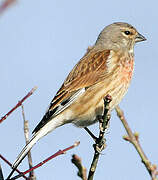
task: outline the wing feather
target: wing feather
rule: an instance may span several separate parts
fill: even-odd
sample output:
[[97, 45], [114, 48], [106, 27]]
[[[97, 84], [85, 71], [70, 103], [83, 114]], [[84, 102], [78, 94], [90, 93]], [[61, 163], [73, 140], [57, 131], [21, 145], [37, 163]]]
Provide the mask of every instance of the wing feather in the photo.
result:
[[95, 84], [100, 81], [102, 77], [106, 74], [107, 66], [106, 68], [106, 63], [108, 59], [110, 54], [110, 50], [98, 51], [93, 51], [89, 50], [85, 55], [71, 71], [61, 87], [54, 98], [51, 102], [48, 110], [41, 121], [40, 122], [34, 130], [35, 133], [47, 123], [53, 117], [57, 115], [68, 107], [75, 100], [77, 96], [81, 94], [81, 91], [83, 94], [83, 89], [87, 88]]

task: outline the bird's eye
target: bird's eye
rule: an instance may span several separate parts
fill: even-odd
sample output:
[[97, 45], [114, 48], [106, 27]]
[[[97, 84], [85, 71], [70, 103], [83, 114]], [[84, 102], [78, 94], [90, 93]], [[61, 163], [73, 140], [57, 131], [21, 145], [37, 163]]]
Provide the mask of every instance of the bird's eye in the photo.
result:
[[132, 33], [130, 31], [126, 31], [124, 32], [126, 35], [130, 35]]

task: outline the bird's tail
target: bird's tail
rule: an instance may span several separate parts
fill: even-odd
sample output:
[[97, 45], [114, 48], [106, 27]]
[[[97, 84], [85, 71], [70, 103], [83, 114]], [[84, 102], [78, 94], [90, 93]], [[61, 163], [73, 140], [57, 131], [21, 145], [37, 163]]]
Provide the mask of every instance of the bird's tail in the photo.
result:
[[18, 166], [28, 153], [37, 141], [50, 132], [63, 124], [63, 123], [59, 121], [59, 122], [57, 121], [61, 119], [57, 118], [54, 118], [56, 119], [53, 119], [53, 121], [50, 121], [44, 126], [36, 132], [35, 133], [30, 140], [22, 150], [20, 154], [18, 156], [14, 163], [13, 162], [12, 169], [13, 169], [9, 175], [7, 179], [11, 179], [10, 178], [14, 172], [15, 170]]
[[38, 133], [34, 134], [28, 143], [29, 144], [25, 144], [27, 145], [22, 149], [21, 153], [20, 153], [15, 161], [12, 166], [13, 169], [17, 168], [17, 167], [25, 157], [31, 149], [36, 142], [42, 137], [41, 134], [42, 133]]
[[43, 137], [41, 133], [37, 132], [38, 133], [34, 134], [28, 143], [29, 144], [25, 144], [27, 145], [22, 149], [21, 153], [20, 153], [15, 161], [12, 166], [12, 170], [8, 177], [7, 176], [7, 180], [9, 180], [12, 175], [13, 174], [15, 170], [21, 162], [25, 157], [29, 151], [30, 149], [31, 151], [31, 149], [36, 142], [42, 137]]
[[35, 133], [30, 140], [22, 150], [21, 153], [20, 153], [15, 161], [12, 166], [13, 169], [17, 168], [18, 166], [28, 153], [36, 142], [44, 136], [48, 134], [48, 133], [52, 131], [63, 124], [62, 120], [61, 122], [62, 118], [61, 119], [57, 117], [50, 121], [44, 126], [36, 132]]

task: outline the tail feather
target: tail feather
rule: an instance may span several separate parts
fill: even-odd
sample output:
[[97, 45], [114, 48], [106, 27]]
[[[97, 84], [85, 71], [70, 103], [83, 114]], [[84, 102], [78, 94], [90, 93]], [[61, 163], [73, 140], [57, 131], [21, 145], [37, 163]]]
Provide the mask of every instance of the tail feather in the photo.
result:
[[26, 146], [22, 149], [21, 153], [20, 153], [15, 161], [12, 166], [13, 169], [17, 168], [18, 166], [28, 153], [36, 142], [44, 136], [56, 128], [63, 124], [62, 121], [59, 120], [62, 120], [62, 116], [61, 119], [57, 118], [54, 119], [47, 123], [46, 125], [33, 135], [28, 144], [26, 144]]
[[34, 134], [32, 138], [30, 140], [28, 144], [26, 144], [26, 146], [22, 149], [21, 153], [20, 153], [15, 161], [12, 166], [12, 168], [16, 168], [18, 166], [28, 153], [36, 142], [41, 138], [41, 135], [39, 134]]
[[38, 133], [39, 134], [34, 134], [33, 136], [27, 145], [23, 148], [21, 152], [18, 156], [14, 163], [13, 162], [12, 168], [13, 168], [11, 172], [7, 178], [6, 180], [9, 180], [12, 175], [13, 174], [15, 170], [21, 162], [25, 157], [29, 151], [33, 146], [42, 136]]

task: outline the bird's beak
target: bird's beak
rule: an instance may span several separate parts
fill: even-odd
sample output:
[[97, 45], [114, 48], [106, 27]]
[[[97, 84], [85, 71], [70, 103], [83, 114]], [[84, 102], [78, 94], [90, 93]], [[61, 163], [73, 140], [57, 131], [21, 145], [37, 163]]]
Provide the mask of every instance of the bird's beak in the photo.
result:
[[147, 40], [146, 39], [144, 36], [139, 33], [138, 33], [135, 39], [135, 42], [139, 42]]

